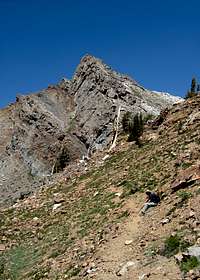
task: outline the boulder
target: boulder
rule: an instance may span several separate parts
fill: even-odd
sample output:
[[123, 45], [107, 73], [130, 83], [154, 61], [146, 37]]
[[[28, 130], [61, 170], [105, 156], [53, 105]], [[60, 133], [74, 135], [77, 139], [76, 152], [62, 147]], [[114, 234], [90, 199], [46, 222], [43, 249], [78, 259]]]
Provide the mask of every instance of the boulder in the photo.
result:
[[197, 246], [196, 245], [189, 247], [187, 250], [187, 251], [190, 256], [194, 256], [195, 257], [200, 261], [200, 246]]
[[122, 276], [128, 272], [129, 268], [134, 266], [135, 267], [137, 266], [137, 262], [129, 261], [127, 262], [117, 271], [116, 275], [118, 276]]
[[172, 193], [178, 191], [178, 190], [186, 188], [190, 186], [195, 183], [195, 182], [200, 180], [200, 165], [195, 165], [197, 166], [192, 166], [184, 170], [181, 170], [179, 174], [177, 175], [176, 179], [172, 182], [171, 187], [171, 191]]

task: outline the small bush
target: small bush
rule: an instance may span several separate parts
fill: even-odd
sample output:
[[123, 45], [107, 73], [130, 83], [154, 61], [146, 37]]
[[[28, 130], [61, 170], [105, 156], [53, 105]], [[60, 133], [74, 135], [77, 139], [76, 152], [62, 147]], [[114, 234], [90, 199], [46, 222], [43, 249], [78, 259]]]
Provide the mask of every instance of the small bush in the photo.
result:
[[171, 236], [170, 236], [165, 240], [164, 245], [164, 249], [162, 253], [162, 255], [167, 256], [165, 257], [170, 257], [176, 254], [180, 251], [185, 251], [191, 244], [181, 239], [181, 237], [176, 234], [177, 235]]
[[185, 260], [184, 260], [180, 263], [180, 267], [181, 271], [187, 272], [194, 268], [199, 266], [200, 264], [198, 260], [195, 256], [192, 256], [190, 257]]
[[119, 184], [118, 185], [118, 186], [122, 186], [123, 188], [123, 192], [121, 198], [127, 197], [127, 196], [135, 194], [139, 189], [136, 185], [129, 181], [125, 180], [123, 181]]
[[177, 196], [178, 194], [179, 198], [181, 198], [181, 201], [184, 202], [188, 200], [188, 199], [192, 197], [192, 193], [185, 191], [179, 191], [178, 193], [177, 191]]
[[76, 276], [80, 273], [81, 269], [78, 267], [73, 267], [69, 268], [69, 269], [65, 271], [65, 275], [69, 276], [66, 278], [71, 278]]
[[146, 249], [145, 252], [145, 256], [149, 257], [153, 257], [156, 256], [157, 252], [157, 247], [152, 245]]
[[68, 149], [65, 147], [63, 147], [57, 157], [55, 165], [53, 171], [53, 173], [57, 173], [58, 172], [63, 171], [63, 170], [67, 165], [70, 161], [70, 157]]
[[165, 240], [165, 244], [163, 245], [165, 245], [163, 253], [164, 256], [169, 257], [170, 257], [178, 253], [179, 251], [180, 242], [180, 238], [176, 235], [175, 236], [171, 236], [169, 237]]

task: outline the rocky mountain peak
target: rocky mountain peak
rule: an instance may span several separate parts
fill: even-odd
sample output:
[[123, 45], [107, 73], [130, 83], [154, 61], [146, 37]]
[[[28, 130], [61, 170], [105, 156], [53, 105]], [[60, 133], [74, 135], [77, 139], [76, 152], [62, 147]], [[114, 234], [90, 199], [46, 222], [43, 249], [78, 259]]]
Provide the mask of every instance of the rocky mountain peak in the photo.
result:
[[134, 84], [138, 84], [136, 82], [126, 75], [123, 75], [115, 71], [101, 60], [93, 56], [89, 55], [85, 55], [81, 60], [75, 72], [74, 79], [73, 77], [73, 82], [75, 82], [75, 84], [80, 84], [77, 82], [81, 79], [82, 80], [85, 76], [86, 75], [92, 74], [89, 78], [93, 78], [95, 82], [97, 82], [103, 77], [107, 77], [109, 80], [112, 76], [112, 79], [120, 80], [122, 82], [129, 80]]
[[127, 76], [119, 74], [106, 65], [100, 60], [87, 54], [81, 61], [72, 80], [72, 90], [75, 97], [76, 111], [76, 123], [78, 127], [78, 137], [84, 140], [87, 146], [94, 150], [107, 146], [111, 142], [113, 135], [113, 123], [116, 118], [119, 107], [120, 107], [120, 121], [125, 112], [141, 113], [145, 115], [149, 114], [154, 115], [158, 115], [160, 111], [176, 102], [181, 101], [181, 99], [170, 95], [150, 91], [137, 84], [138, 83]]
[[81, 60], [71, 81], [64, 78], [56, 85], [50, 86], [46, 89], [30, 95], [17, 97], [16, 103], [0, 111], [0, 127], [3, 132], [0, 136], [0, 174], [1, 200], [19, 196], [22, 190], [33, 190], [44, 181], [46, 177], [62, 170], [70, 164], [76, 164], [78, 159], [93, 153], [97, 150], [108, 148], [111, 144], [116, 131], [115, 123], [117, 118], [119, 125], [125, 112], [129, 111], [134, 114], [138, 113], [147, 114], [158, 115], [162, 109], [172, 105], [175, 101], [180, 101], [179, 98], [173, 97], [150, 91], [142, 87], [129, 77], [120, 74], [114, 71], [100, 60], [90, 55], [86, 55]]

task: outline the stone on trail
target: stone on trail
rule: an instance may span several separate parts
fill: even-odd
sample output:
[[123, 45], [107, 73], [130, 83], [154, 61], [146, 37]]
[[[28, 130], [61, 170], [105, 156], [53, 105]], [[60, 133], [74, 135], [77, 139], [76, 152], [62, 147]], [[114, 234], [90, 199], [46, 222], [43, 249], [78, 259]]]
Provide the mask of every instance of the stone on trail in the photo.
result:
[[161, 220], [161, 224], [164, 225], [170, 222], [170, 219], [168, 218], [164, 218], [166, 219]]
[[115, 196], [121, 197], [120, 196], [123, 194], [119, 192], [118, 192], [114, 194], [116, 195]]
[[5, 245], [4, 244], [0, 244], [0, 251], [5, 251], [6, 249]]
[[122, 266], [122, 268], [117, 271], [116, 275], [118, 276], [122, 276], [128, 272], [129, 268], [130, 267], [135, 266], [136, 268], [137, 263], [132, 261], [128, 261], [127, 263]]
[[96, 272], [96, 268], [90, 268], [89, 269], [88, 268], [86, 272], [88, 273], [86, 274], [90, 274]]
[[125, 245], [129, 245], [134, 242], [133, 241], [133, 240], [126, 240], [125, 243]]
[[177, 262], [181, 262], [183, 259], [183, 254], [181, 253], [179, 253], [174, 256], [174, 257]]
[[109, 157], [108, 153], [107, 155], [106, 155], [101, 159], [104, 161], [109, 158]]
[[53, 209], [52, 210], [54, 211], [62, 205], [60, 202], [59, 204], [55, 204], [53, 205]]
[[143, 275], [139, 276], [139, 280], [144, 280], [146, 276], [146, 274], [141, 274]]

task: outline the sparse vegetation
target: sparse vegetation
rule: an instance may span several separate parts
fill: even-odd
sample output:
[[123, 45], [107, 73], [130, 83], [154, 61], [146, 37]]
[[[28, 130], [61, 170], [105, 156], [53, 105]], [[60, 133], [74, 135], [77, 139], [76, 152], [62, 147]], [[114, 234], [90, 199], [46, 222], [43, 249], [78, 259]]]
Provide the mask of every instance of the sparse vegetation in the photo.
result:
[[165, 248], [164, 246], [163, 256], [164, 255], [168, 257], [170, 257], [176, 254], [177, 253], [178, 253], [180, 245], [180, 239], [176, 234], [175, 236], [171, 236], [166, 239], [164, 244]]
[[145, 255], [148, 257], [152, 257], [157, 255], [158, 251], [157, 247], [154, 245], [152, 245], [148, 247], [145, 251]]
[[193, 196], [191, 192], [188, 192], [186, 191], [181, 190], [177, 192], [178, 197], [182, 199], [181, 200], [182, 202], [186, 202], [187, 200]]
[[194, 256], [189, 256], [191, 257], [187, 256], [189, 257], [181, 261], [180, 265], [180, 269], [184, 272], [187, 272], [199, 266], [200, 264], [200, 263], [196, 257]]
[[186, 248], [190, 246], [190, 244], [182, 239], [177, 233], [176, 235], [172, 235], [166, 238], [165, 242], [164, 243], [164, 250], [160, 253], [163, 255], [167, 257], [170, 257], [176, 254], [180, 251], [184, 251]]
[[70, 157], [68, 149], [66, 147], [62, 147], [61, 151], [59, 153], [57, 158], [53, 169], [53, 173], [56, 173], [61, 171], [66, 167], [70, 160]]
[[123, 187], [123, 192], [121, 196], [121, 198], [124, 198], [130, 195], [132, 195], [136, 193], [138, 191], [139, 191], [138, 185], [137, 187], [133, 182], [132, 182], [125, 180], [122, 181], [122, 182], [117, 185]]
[[69, 269], [65, 271], [65, 275], [67, 276], [67, 279], [71, 279], [70, 278], [78, 275], [81, 270], [79, 267], [73, 267], [69, 268]]
[[[12, 280], [19, 279], [22, 272], [28, 268], [33, 266], [37, 263], [40, 258], [40, 252], [30, 246], [17, 246], [12, 249], [6, 254], [4, 256], [0, 256], [0, 263], [3, 263], [0, 276], [2, 277], [1, 279], [4, 277], [8, 277], [8, 279], [11, 278]], [[9, 270], [8, 267], [8, 263], [9, 265]], [[2, 262], [4, 261], [5, 263]]]

